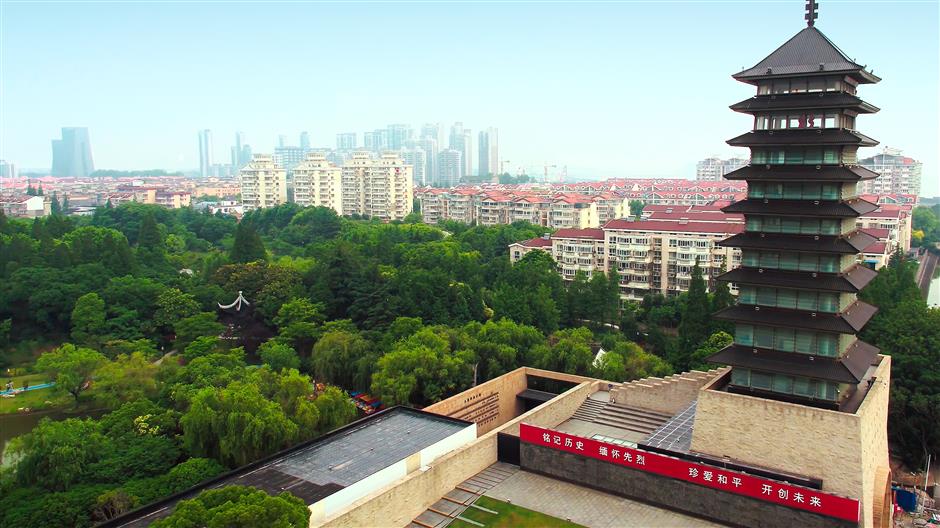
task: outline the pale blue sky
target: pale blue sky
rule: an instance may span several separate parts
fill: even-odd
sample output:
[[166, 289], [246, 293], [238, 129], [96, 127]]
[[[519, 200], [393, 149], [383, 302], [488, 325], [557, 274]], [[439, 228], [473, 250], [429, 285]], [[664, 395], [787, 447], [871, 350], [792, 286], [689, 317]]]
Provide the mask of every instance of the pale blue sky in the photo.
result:
[[[803, 0], [728, 2], [343, 2], [2, 2], [0, 156], [25, 167], [49, 167], [52, 140], [62, 126], [89, 126], [97, 167], [190, 169], [198, 166], [197, 130], [213, 129], [216, 160], [226, 161], [235, 130], [242, 130], [256, 151], [270, 151], [281, 132], [295, 144], [300, 130], [308, 130], [314, 145], [333, 146], [336, 132], [372, 130], [390, 123], [463, 122], [475, 132], [490, 125], [500, 128], [501, 156], [516, 165], [567, 164], [571, 175], [600, 177], [657, 176], [691, 177], [698, 158], [736, 153], [723, 142], [749, 129], [750, 118], [730, 111], [727, 106], [752, 95], [753, 89], [729, 77], [742, 67], [750, 67], [803, 27]], [[935, 0], [875, 2], [822, 0], [817, 26], [844, 51], [884, 79], [878, 86], [864, 86], [860, 95], [883, 111], [859, 118], [858, 130], [925, 162], [924, 195], [938, 195], [938, 45], [938, 4]]]

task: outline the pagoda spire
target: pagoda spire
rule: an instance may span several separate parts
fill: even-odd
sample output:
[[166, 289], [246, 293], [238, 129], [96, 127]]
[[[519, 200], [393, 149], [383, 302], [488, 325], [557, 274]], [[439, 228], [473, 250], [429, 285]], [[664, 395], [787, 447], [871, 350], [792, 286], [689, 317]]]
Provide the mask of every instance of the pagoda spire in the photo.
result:
[[807, 27], [813, 27], [816, 19], [818, 18], [818, 5], [816, 0], [807, 0], [805, 9], [807, 13], [803, 16], [807, 22]]

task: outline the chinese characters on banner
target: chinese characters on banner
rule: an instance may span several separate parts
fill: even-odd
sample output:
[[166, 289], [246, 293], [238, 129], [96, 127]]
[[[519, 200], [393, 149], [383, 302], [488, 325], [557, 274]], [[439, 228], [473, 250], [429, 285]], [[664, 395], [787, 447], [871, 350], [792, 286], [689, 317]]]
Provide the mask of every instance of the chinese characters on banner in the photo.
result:
[[813, 489], [791, 485], [717, 467], [695, 463], [656, 453], [580, 437], [523, 423], [520, 427], [520, 441], [527, 443], [544, 446], [641, 470], [721, 490], [849, 521], [859, 522], [859, 504], [857, 500], [824, 493]]

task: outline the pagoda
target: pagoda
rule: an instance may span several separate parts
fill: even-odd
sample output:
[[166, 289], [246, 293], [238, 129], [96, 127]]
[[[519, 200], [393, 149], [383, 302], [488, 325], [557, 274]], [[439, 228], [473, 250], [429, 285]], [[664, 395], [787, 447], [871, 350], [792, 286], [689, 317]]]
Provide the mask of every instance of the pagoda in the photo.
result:
[[732, 76], [757, 88], [755, 96], [731, 106], [732, 110], [753, 116], [753, 130], [726, 142], [732, 146], [750, 148], [750, 164], [724, 177], [748, 182], [747, 198], [722, 209], [726, 212], [745, 215], [746, 230], [723, 241], [723, 245], [742, 249], [741, 265], [718, 278], [738, 286], [738, 304], [716, 313], [716, 317], [735, 324], [734, 343], [708, 359], [733, 368], [726, 391], [853, 413], [863, 400], [879, 359], [877, 348], [855, 338], [877, 310], [856, 296], [878, 273], [858, 262], [856, 256], [877, 239], [856, 228], [856, 219], [878, 207], [860, 198], [860, 182], [878, 177], [875, 173], [858, 165], [858, 148], [874, 146], [877, 142], [856, 130], [856, 117], [879, 110], [857, 96], [857, 87], [881, 80], [848, 57], [815, 26], [816, 2], [807, 1], [806, 27], [757, 64]]

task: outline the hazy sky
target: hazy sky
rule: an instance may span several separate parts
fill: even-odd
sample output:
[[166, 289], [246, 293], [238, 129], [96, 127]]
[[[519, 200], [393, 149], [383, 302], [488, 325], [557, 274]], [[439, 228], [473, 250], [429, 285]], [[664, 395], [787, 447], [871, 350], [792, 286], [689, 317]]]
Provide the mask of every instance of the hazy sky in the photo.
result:
[[[805, 26], [802, 0], [702, 2], [309, 2], [1, 2], [0, 155], [24, 168], [51, 166], [51, 140], [62, 126], [89, 126], [96, 167], [192, 169], [198, 166], [197, 130], [213, 129], [215, 161], [227, 161], [235, 130], [241, 130], [256, 152], [271, 151], [279, 133], [295, 144], [300, 130], [308, 130], [314, 145], [333, 146], [336, 132], [361, 132], [394, 123], [463, 122], [475, 132], [490, 125], [499, 127], [501, 156], [517, 165], [563, 164], [576, 176], [694, 176], [694, 161], [707, 156], [736, 154], [724, 141], [748, 130], [751, 120], [727, 107], [753, 94], [752, 87], [731, 80], [730, 74], [753, 65]], [[817, 26], [849, 55], [884, 79], [879, 85], [862, 86], [861, 97], [882, 109], [877, 115], [859, 117], [858, 130], [925, 162], [923, 194], [938, 195], [938, 72], [940, 65], [937, 1], [822, 1]]]

